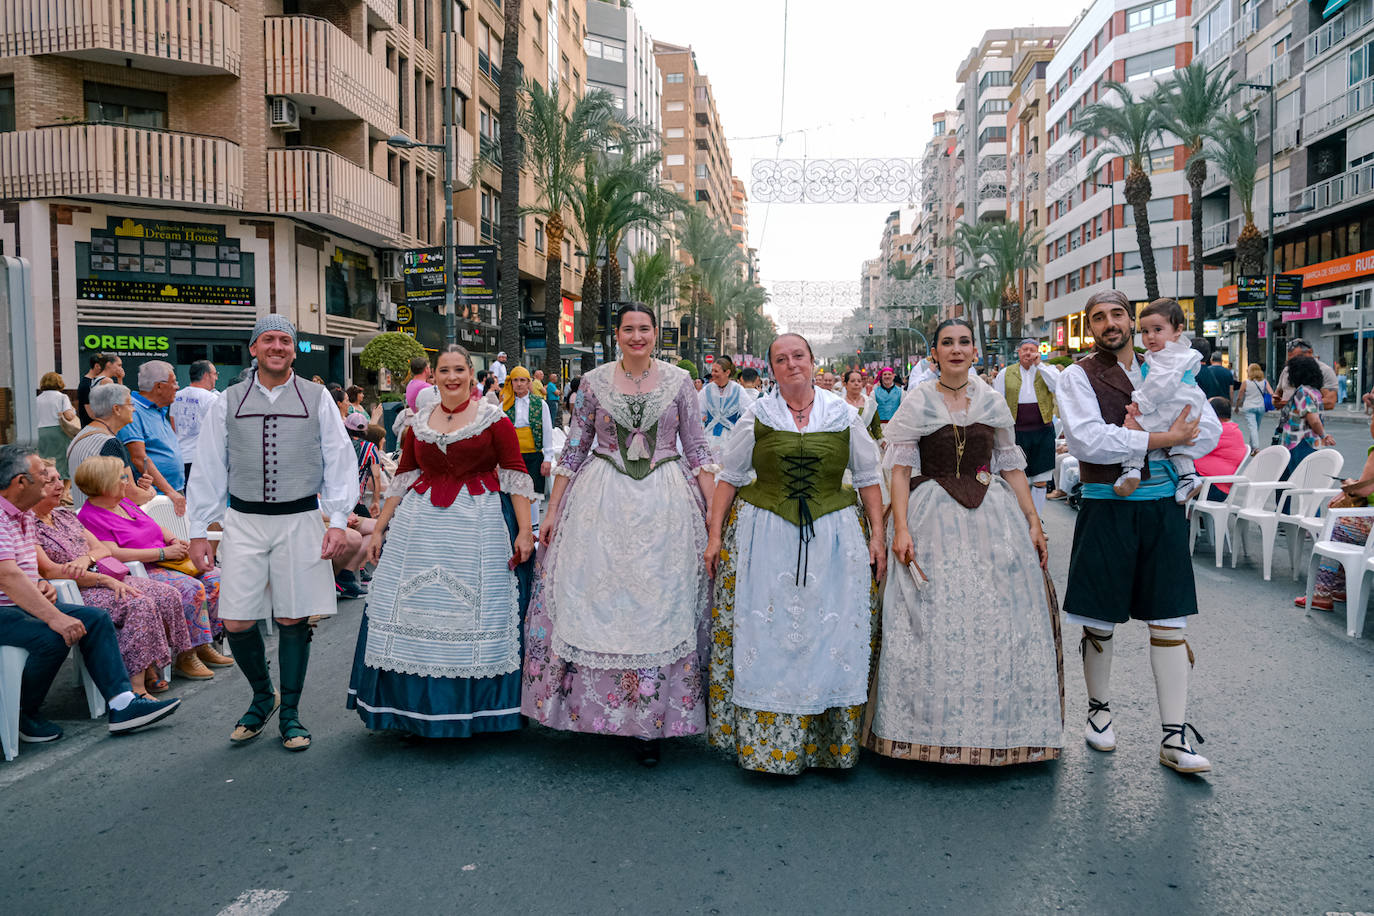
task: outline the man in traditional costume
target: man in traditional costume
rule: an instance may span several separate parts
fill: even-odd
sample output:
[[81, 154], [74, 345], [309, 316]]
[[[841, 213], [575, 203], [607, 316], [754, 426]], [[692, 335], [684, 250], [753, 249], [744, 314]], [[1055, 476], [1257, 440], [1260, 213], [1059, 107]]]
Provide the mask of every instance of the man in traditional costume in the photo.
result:
[[1058, 371], [1041, 362], [1038, 342], [1027, 337], [1018, 346], [1018, 363], [1003, 368], [997, 375], [994, 387], [1005, 399], [1015, 421], [1015, 441], [1025, 454], [1027, 465], [1025, 472], [1031, 487], [1032, 498], [1037, 511], [1043, 511], [1046, 499], [1046, 488], [1054, 473], [1055, 459], [1055, 439], [1053, 419], [1056, 409], [1054, 392], [1058, 381]]
[[1204, 740], [1186, 719], [1187, 690], [1194, 655], [1180, 632], [1197, 607], [1185, 509], [1173, 499], [1175, 487], [1168, 460], [1150, 460], [1143, 482], [1127, 497], [1113, 491], [1125, 459], [1143, 459], [1148, 451], [1195, 444], [1210, 451], [1220, 438], [1221, 425], [1209, 405], [1197, 417], [1184, 410], [1166, 432], [1145, 433], [1135, 425], [1130, 407], [1133, 390], [1142, 382], [1141, 366], [1133, 347], [1133, 308], [1124, 294], [1107, 289], [1088, 298], [1086, 312], [1096, 350], [1062, 372], [1055, 391], [1070, 454], [1079, 460], [1084, 497], [1076, 522], [1064, 608], [1067, 623], [1084, 627], [1080, 646], [1089, 701], [1085, 740], [1092, 749], [1105, 752], [1115, 750], [1109, 690], [1114, 628], [1131, 619], [1146, 621], [1150, 629], [1150, 656], [1164, 736], [1159, 751], [1159, 763], [1184, 773], [1210, 772], [1211, 764], [1187, 741], [1189, 729], [1200, 744]]
[[502, 387], [501, 408], [515, 427], [523, 459], [533, 481], [535, 492], [545, 494], [545, 476], [551, 472], [553, 457], [553, 439], [551, 414], [546, 401], [531, 391], [531, 375], [525, 367], [517, 365], [510, 370]]
[[[257, 737], [280, 709], [279, 728], [285, 749], [301, 752], [310, 746], [310, 734], [301, 723], [298, 710], [310, 654], [311, 617], [337, 613], [331, 560], [345, 549], [348, 517], [357, 499], [357, 460], [339, 412], [326, 388], [293, 374], [297, 329], [282, 315], [268, 314], [256, 322], [248, 346], [256, 364], [249, 377], [231, 386], [207, 410], [194, 461], [197, 470], [187, 491], [191, 558], [202, 571], [213, 564], [207, 533], [209, 525], [220, 521], [224, 531], [218, 552], [221, 569], [219, 612], [236, 662], [254, 690], [252, 703], [231, 734], [230, 741], [240, 745]], [[274, 691], [258, 621], [274, 617], [279, 625], [280, 696]]]

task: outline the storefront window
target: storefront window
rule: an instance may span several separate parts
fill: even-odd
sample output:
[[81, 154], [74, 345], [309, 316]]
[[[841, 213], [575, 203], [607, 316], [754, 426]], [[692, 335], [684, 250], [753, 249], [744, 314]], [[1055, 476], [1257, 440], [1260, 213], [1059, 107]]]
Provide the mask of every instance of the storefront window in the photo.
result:
[[365, 256], [337, 248], [326, 270], [326, 314], [370, 322], [378, 321], [377, 292], [377, 282]]

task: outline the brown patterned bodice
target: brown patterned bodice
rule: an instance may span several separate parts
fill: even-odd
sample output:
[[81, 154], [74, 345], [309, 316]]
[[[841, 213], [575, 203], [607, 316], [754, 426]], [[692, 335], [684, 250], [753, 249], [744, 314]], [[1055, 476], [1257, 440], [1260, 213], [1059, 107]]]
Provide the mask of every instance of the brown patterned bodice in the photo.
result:
[[[928, 480], [933, 480], [960, 504], [970, 509], [976, 509], [981, 505], [991, 478], [990, 466], [994, 443], [994, 428], [985, 424], [979, 423], [959, 428], [967, 433], [962, 456], [958, 455], [956, 429], [953, 424], [947, 425], [920, 439], [918, 445], [921, 461], [921, 475], [912, 478], [910, 485], [912, 490]], [[988, 472], [985, 482], [980, 482], [977, 477], [980, 470]]]

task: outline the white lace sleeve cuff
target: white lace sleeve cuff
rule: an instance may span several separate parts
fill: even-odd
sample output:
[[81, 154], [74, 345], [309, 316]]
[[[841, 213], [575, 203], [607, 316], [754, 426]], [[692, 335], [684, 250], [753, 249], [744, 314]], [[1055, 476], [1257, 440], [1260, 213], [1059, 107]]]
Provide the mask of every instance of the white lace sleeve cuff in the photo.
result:
[[399, 498], [405, 495], [421, 476], [419, 468], [405, 473], [394, 475], [384, 494], [385, 499]]
[[1018, 446], [1011, 446], [994, 448], [991, 458], [991, 472], [998, 473], [1008, 470], [1023, 470], [1027, 465], [1023, 450]]
[[852, 481], [853, 485], [856, 490], [866, 487], [879, 485], [883, 483], [882, 475], [878, 465], [874, 465], [870, 473], [865, 474], [857, 473], [852, 474]]
[[715, 475], [719, 475], [721, 471], [721, 465], [712, 463], [699, 466], [692, 469], [693, 476], [699, 477], [702, 473], [707, 473]]
[[909, 467], [913, 477], [919, 475], [921, 463], [919, 447], [916, 442], [906, 441], [902, 442], [889, 442], [884, 457], [884, 464], [890, 468], [897, 465]]
[[716, 476], [717, 483], [722, 482], [732, 485], [737, 488], [741, 488], [749, 484], [752, 479], [752, 469], [748, 469], [742, 474], [736, 474], [723, 468]]
[[553, 475], [566, 477], [570, 479], [574, 477], [576, 473], [574, 470], [560, 463], [553, 468]]
[[502, 491], [513, 496], [520, 496], [532, 501], [536, 498], [531, 476], [527, 472], [511, 470], [506, 468], [498, 468], [497, 471], [499, 484]]

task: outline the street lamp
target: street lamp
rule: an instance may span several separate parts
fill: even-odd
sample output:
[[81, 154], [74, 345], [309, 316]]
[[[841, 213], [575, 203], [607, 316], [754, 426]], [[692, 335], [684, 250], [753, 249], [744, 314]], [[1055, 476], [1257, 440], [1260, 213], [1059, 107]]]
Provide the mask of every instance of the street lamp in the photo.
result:
[[443, 45], [442, 116], [443, 142], [438, 144], [419, 142], [401, 134], [388, 137], [387, 146], [399, 149], [437, 149], [442, 151], [444, 175], [443, 182], [445, 235], [444, 252], [445, 281], [444, 294], [447, 342], [457, 344], [457, 311], [455, 294], [457, 269], [453, 201], [454, 143], [453, 78], [453, 42], [454, 38], [453, 3], [444, 0], [441, 4], [442, 11], [441, 30]]
[[1310, 212], [1316, 208], [1312, 205], [1304, 204], [1296, 208], [1276, 213], [1274, 206], [1274, 163], [1277, 134], [1275, 85], [1271, 83], [1259, 83], [1241, 82], [1239, 86], [1267, 92], [1269, 101], [1268, 200], [1268, 232], [1266, 270], [1266, 373], [1274, 373], [1276, 365], [1276, 337], [1275, 333], [1276, 315], [1274, 303], [1275, 285], [1275, 254], [1274, 221], [1276, 216]]

